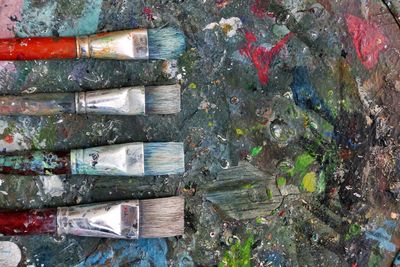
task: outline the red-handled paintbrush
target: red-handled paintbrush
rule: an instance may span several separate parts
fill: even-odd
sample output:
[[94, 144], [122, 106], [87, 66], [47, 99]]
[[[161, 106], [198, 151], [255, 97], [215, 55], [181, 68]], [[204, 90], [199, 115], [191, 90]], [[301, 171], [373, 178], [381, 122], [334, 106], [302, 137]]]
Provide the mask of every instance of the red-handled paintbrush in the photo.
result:
[[168, 237], [182, 235], [184, 230], [184, 199], [180, 197], [169, 197], [165, 198], [142, 200], [131, 200], [105, 203], [101, 203], [59, 208], [37, 210], [7, 211], [0, 212], [0, 233], [4, 235], [67, 234], [83, 236], [129, 239], [144, 238], [153, 238]]
[[96, 34], [95, 35], [75, 37], [46, 37], [14, 38], [0, 39], [0, 60], [24, 60], [59, 59], [88, 58], [119, 59], [171, 59], [179, 56], [185, 48], [185, 41], [183, 33], [173, 28], [167, 27], [158, 29], [138, 29]]

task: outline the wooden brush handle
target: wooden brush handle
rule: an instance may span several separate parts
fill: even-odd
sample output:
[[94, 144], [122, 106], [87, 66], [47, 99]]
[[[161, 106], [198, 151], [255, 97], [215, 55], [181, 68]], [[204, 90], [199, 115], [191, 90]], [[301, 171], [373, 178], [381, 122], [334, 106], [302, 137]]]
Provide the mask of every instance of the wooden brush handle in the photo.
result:
[[76, 38], [74, 37], [35, 37], [31, 38], [14, 38], [0, 39], [0, 60], [29, 60], [52, 59], [69, 59], [77, 57]]
[[32, 152], [17, 155], [13, 154], [6, 154], [0, 155], [0, 173], [5, 174], [30, 175], [41, 175], [64, 174], [70, 174], [70, 152], [55, 152], [35, 151]]
[[0, 212], [0, 233], [4, 235], [24, 235], [35, 234], [56, 233], [57, 229], [57, 209], [45, 209], [41, 210], [36, 210], [14, 211], [6, 211]]
[[39, 94], [34, 94], [19, 96], [0, 96], [0, 115], [37, 115], [35, 116], [44, 115], [51, 115], [63, 113], [75, 113], [75, 93], [37, 93]]

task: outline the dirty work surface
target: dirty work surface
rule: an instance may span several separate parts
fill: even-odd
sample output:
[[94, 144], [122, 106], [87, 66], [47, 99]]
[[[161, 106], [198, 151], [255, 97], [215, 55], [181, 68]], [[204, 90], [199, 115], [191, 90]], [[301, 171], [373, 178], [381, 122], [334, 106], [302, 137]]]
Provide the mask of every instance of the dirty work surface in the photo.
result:
[[93, 238], [38, 236], [32, 237], [0, 238], [16, 242], [22, 249], [22, 266], [331, 266], [388, 266], [400, 263], [396, 257], [400, 245], [398, 228], [400, 183], [399, 124], [400, 77], [399, 2], [371, 0], [358, 1], [220, 0], [188, 1], [181, 0], [137, 1], [88, 0], [84, 1], [4, 0], [0, 2], [0, 37], [25, 36], [58, 36], [77, 35], [139, 27], [175, 26], [182, 29], [187, 37], [188, 50], [176, 61], [124, 62], [101, 60], [36, 61], [32, 62], [1, 62], [0, 67], [1, 94], [92, 90], [142, 84], [148, 85], [169, 84], [179, 81], [182, 85], [182, 112], [177, 116], [119, 117], [104, 116], [0, 117], [0, 148], [7, 151], [35, 149], [62, 150], [135, 141], [183, 141], [186, 149], [186, 173], [182, 176], [135, 178], [76, 176], [25, 177], [1, 176], [0, 205], [5, 208], [37, 208], [122, 199], [182, 195], [186, 197], [186, 227], [184, 237], [177, 238], [130, 241], [107, 240]]

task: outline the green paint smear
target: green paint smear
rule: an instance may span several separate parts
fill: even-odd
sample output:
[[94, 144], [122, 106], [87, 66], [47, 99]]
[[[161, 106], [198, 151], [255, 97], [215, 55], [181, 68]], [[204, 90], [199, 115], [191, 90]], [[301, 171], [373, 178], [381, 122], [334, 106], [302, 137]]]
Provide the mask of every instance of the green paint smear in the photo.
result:
[[262, 146], [259, 146], [252, 148], [250, 153], [252, 157], [256, 157], [262, 150], [263, 149]]
[[277, 178], [277, 185], [280, 186], [285, 186], [286, 184], [286, 178], [284, 177], [281, 177]]
[[293, 168], [291, 168], [288, 172], [289, 175], [293, 177], [294, 176], [298, 174], [299, 174], [304, 177], [304, 173], [308, 170], [307, 169], [315, 160], [315, 158], [309, 154], [308, 153], [304, 153], [297, 157]]
[[243, 246], [240, 241], [238, 241], [230, 247], [230, 249], [226, 251], [221, 262], [218, 265], [218, 267], [250, 267], [251, 265], [251, 248], [254, 243], [254, 236], [251, 235], [244, 243]]
[[270, 200], [273, 198], [273, 194], [271, 189], [267, 188], [266, 191], [266, 193], [269, 201]]
[[349, 228], [347, 234], [346, 232], [345, 239], [346, 241], [356, 237], [360, 235], [361, 233], [361, 227], [357, 224], [351, 224]]

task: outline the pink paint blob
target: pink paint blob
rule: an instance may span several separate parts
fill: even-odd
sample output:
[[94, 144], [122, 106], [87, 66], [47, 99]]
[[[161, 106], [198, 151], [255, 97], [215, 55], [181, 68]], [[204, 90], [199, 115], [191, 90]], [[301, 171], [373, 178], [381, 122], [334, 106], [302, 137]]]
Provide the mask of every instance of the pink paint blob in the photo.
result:
[[5, 142], [10, 144], [14, 142], [13, 136], [11, 135], [6, 135], [3, 139]]
[[358, 17], [348, 14], [346, 17], [346, 21], [349, 33], [351, 34], [356, 51], [358, 57], [362, 63], [367, 69], [371, 69], [378, 63], [379, 59], [379, 53], [384, 49], [387, 44], [387, 40], [385, 36], [379, 30], [378, 26], [368, 21]]
[[256, 46], [255, 43], [257, 41], [257, 37], [251, 32], [247, 32], [245, 36], [246, 38], [246, 43], [244, 47], [240, 51], [241, 54], [249, 58], [258, 71], [258, 77], [262, 85], [266, 85], [269, 79], [268, 74], [271, 62], [272, 62], [276, 55], [293, 35], [293, 33], [289, 33], [280, 40], [273, 48], [269, 50], [263, 46]]
[[[14, 32], [14, 28], [17, 20], [21, 19], [21, 12], [23, 4], [23, 0], [0, 0], [0, 38], [7, 38], [15, 36]], [[0, 61], [0, 71], [15, 72], [16, 70], [13, 62], [5, 61]], [[17, 19], [10, 19], [15, 18]]]

